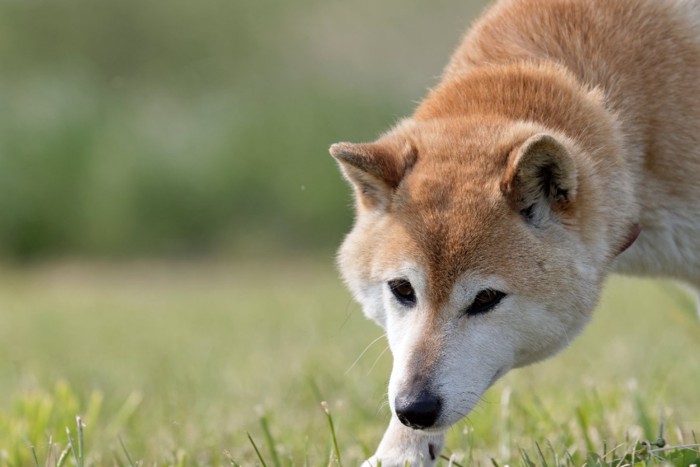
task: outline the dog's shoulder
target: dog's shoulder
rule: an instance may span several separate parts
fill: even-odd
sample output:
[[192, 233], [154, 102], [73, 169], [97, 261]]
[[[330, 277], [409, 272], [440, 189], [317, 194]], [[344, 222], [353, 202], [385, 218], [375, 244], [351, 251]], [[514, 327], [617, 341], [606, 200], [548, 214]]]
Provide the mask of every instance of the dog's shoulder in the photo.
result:
[[470, 28], [445, 69], [446, 78], [480, 65], [538, 60], [552, 60], [561, 63], [585, 80], [596, 81], [618, 72], [651, 68], [681, 54], [697, 53], [697, 48], [700, 44], [700, 2], [693, 0], [502, 0], [497, 2]]

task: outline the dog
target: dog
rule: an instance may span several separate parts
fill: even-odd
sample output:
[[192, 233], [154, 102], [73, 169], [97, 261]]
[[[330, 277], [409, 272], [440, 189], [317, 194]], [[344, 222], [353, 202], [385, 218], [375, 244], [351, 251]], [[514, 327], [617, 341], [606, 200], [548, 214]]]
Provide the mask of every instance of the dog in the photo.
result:
[[510, 370], [545, 359], [566, 346], [589, 321], [607, 275], [612, 272], [673, 278], [700, 287], [700, 0], [499, 0], [471, 26], [448, 63], [440, 80], [411, 115], [372, 143], [336, 143], [329, 149], [354, 192], [357, 219], [337, 254], [342, 277], [367, 316], [384, 328], [394, 360], [388, 391], [392, 420], [375, 454], [365, 466], [435, 465], [443, 446], [445, 430], [469, 413], [486, 390]]

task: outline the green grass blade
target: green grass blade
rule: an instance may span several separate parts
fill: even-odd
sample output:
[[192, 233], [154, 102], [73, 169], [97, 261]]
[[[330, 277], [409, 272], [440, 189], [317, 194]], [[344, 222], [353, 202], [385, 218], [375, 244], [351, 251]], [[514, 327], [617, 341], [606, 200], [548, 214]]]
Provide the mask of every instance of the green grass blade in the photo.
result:
[[49, 435], [48, 440], [48, 444], [47, 446], [45, 466], [48, 467], [48, 463], [52, 456], [54, 451], [53, 450], [54, 446], [53, 445], [53, 439], [52, 435]]
[[73, 456], [76, 463], [76, 465], [80, 465], [79, 463], [77, 450], [76, 449], [74, 445], [74, 442], [69, 428], [67, 426], [66, 429], [66, 433], [68, 438], [70, 450]]
[[512, 435], [511, 402], [511, 391], [510, 387], [505, 387], [501, 393], [500, 405], [501, 413], [500, 422], [501, 420], [499, 448], [499, 453], [502, 458], [510, 458], [512, 451]]
[[593, 443], [589, 435], [589, 425], [587, 417], [582, 407], [578, 406], [576, 409], [576, 417], [582, 432], [583, 437], [586, 445], [586, 449], [590, 452], [596, 451], [595, 450]]
[[247, 433], [248, 438], [254, 449], [256, 453], [258, 458], [262, 464], [263, 467], [267, 467], [267, 465], [260, 452], [250, 433]]
[[544, 455], [538, 443], [536, 441], [535, 443], [536, 449], [541, 462], [541, 465], [545, 467], [548, 467], [548, 463], [547, 463]]
[[30, 447], [35, 465], [37, 467], [39, 467], [39, 463], [38, 459], [34, 445], [30, 445]]
[[66, 447], [61, 453], [56, 463], [56, 467], [62, 467], [66, 460], [71, 447], [69, 443]]
[[554, 461], [554, 465], [558, 467], [559, 467], [559, 460], [558, 455], [553, 446], [550, 440], [547, 440], [547, 446], [550, 451], [552, 454]]
[[464, 467], [462, 465], [453, 460], [451, 456], [441, 455], [440, 454], [440, 458], [447, 461], [449, 466], [462, 467]]
[[124, 427], [140, 406], [143, 400], [143, 395], [137, 391], [133, 391], [111, 419], [106, 429], [108, 431], [118, 432]]
[[119, 434], [118, 438], [123, 451], [131, 467], [136, 467], [136, 466], [128, 451], [122, 438]]
[[588, 452], [586, 462], [586, 466], [589, 467], [596, 467], [606, 465], [606, 464], [603, 458], [598, 454], [594, 452]]
[[78, 467], [84, 467], [84, 437], [83, 430], [84, 426], [81, 417], [77, 415], [76, 420], [78, 435]]
[[528, 467], [536, 467], [536, 465], [529, 457], [527, 453], [524, 449], [520, 448], [520, 450], [521, 458], [524, 464]]
[[566, 453], [566, 457], [567, 465], [571, 465], [575, 467], [576, 463], [571, 453], [567, 450]]
[[654, 425], [650, 416], [648, 412], [645, 408], [642, 400], [638, 393], [634, 393], [634, 409], [637, 416], [638, 422], [642, 428], [644, 435], [646, 439], [650, 440], [654, 439], [655, 432]]
[[662, 448], [666, 445], [666, 441], [664, 437], [664, 426], [663, 415], [663, 411], [660, 407], [659, 412], [659, 424], [656, 442], [652, 443], [658, 448]]
[[233, 458], [233, 457], [230, 451], [226, 450], [224, 450], [223, 453], [226, 458], [231, 466], [236, 467], [241, 467]]
[[276, 448], [276, 444], [270, 430], [269, 425], [267, 418], [264, 415], [260, 420], [261, 426], [267, 443], [269, 447], [273, 465], [276, 467], [281, 467], [279, 459]]
[[331, 433], [333, 447], [335, 455], [335, 458], [337, 462], [338, 466], [342, 467], [342, 464], [335, 430], [333, 421], [328, 405], [326, 401], [322, 401], [321, 406], [326, 414], [328, 421]]

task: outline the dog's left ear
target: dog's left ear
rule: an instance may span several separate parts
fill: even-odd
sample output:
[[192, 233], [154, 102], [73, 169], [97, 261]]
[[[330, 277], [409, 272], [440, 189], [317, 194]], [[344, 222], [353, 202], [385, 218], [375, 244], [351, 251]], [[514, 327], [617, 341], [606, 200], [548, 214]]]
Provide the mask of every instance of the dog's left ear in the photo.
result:
[[566, 211], [576, 194], [577, 182], [577, 173], [576, 166], [568, 149], [552, 135], [541, 133], [529, 138], [510, 154], [500, 187], [503, 194], [508, 200], [513, 209], [517, 210], [526, 221], [534, 225], [540, 225], [548, 218]]
[[416, 151], [410, 143], [388, 136], [372, 143], [338, 143], [330, 146], [330, 153], [337, 160], [344, 175], [353, 186], [359, 207], [363, 207], [367, 209], [385, 209], [389, 206], [392, 195], [408, 170], [416, 161]]

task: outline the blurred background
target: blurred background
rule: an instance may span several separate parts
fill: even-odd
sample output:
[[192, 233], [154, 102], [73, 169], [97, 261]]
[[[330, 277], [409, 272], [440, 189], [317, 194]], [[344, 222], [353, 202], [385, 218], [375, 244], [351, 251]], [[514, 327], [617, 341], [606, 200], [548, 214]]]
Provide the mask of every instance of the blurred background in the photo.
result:
[[428, 86], [432, 85], [466, 25], [485, 3], [444, 0], [429, 3], [397, 1], [377, 2], [210, 0], [203, 1], [71, 0], [67, 2], [9, 1], [0, 2], [0, 59], [2, 63], [0, 133], [0, 255], [20, 261], [69, 256], [132, 257], [178, 257], [297, 252], [331, 252], [351, 223], [349, 192], [326, 149], [337, 140], [371, 140], [400, 117], [409, 114]]
[[[437, 77], [463, 32], [486, 2], [457, 0], [322, 0], [60, 0], [0, 0], [0, 466], [52, 464], [77, 435], [76, 415], [83, 416], [87, 465], [129, 465], [128, 457], [149, 465], [253, 465], [258, 458], [246, 434], [257, 440], [270, 465], [329, 465], [329, 430], [319, 402], [327, 399], [334, 414], [343, 460], [353, 466], [375, 449], [389, 417], [385, 393], [392, 361], [380, 329], [366, 320], [338, 279], [333, 256], [353, 217], [351, 193], [326, 149], [336, 141], [370, 141], [412, 110]], [[690, 441], [690, 430], [700, 427], [700, 405], [696, 390], [700, 375], [698, 328], [691, 299], [669, 284], [614, 279], [609, 286], [596, 319], [585, 335], [558, 359], [510, 375], [489, 392], [477, 410], [449, 433], [448, 451], [458, 453], [464, 465], [519, 459], [521, 447], [532, 447], [533, 440], [578, 454], [631, 437], [654, 437], [658, 419], [675, 420], [675, 442]]]

